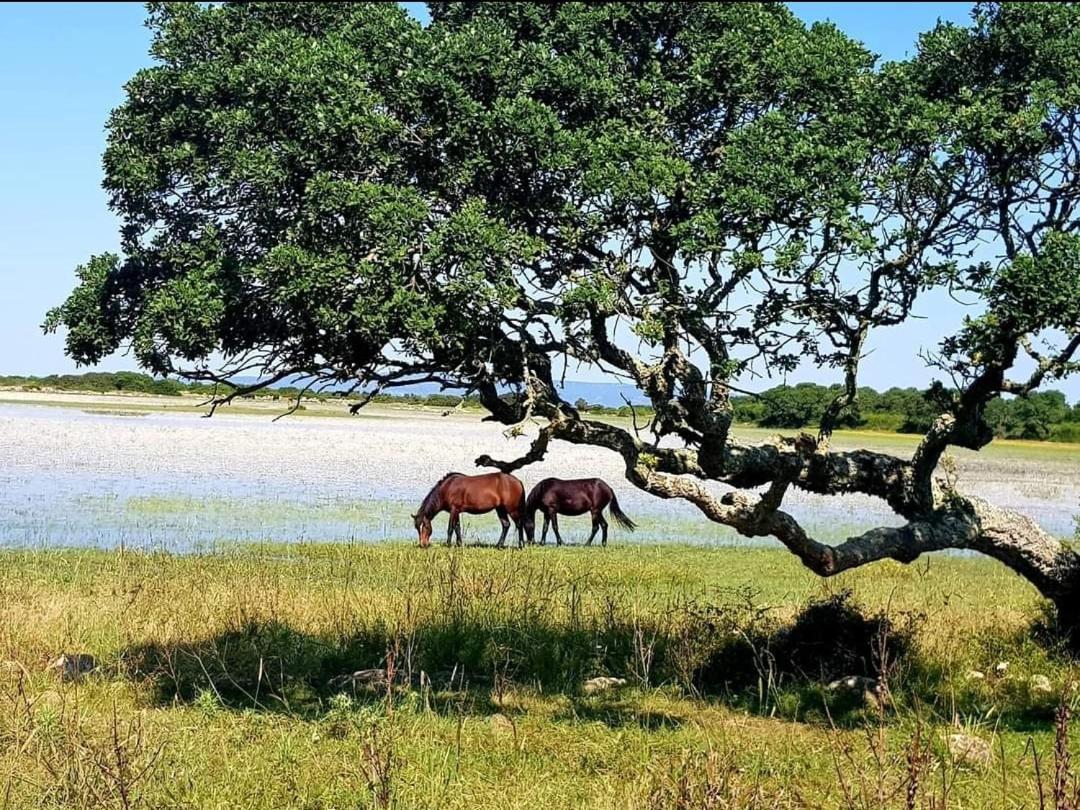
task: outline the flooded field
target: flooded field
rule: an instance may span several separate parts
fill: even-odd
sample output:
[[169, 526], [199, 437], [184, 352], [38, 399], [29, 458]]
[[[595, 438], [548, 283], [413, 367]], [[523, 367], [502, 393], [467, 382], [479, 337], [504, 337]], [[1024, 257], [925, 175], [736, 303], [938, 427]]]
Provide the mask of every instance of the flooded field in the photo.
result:
[[[43, 401], [0, 403], [0, 546], [119, 546], [183, 551], [239, 541], [374, 541], [413, 536], [409, 514], [434, 481], [447, 471], [475, 472], [472, 460], [482, 452], [506, 459], [526, 449], [527, 439], [506, 440], [499, 428], [470, 413], [441, 416], [438, 412], [390, 407], [371, 408], [355, 418], [306, 415], [272, 422], [275, 411], [244, 415], [221, 413], [210, 420], [180, 409], [168, 411], [138, 402], [87, 400], [84, 407], [50, 407]], [[1073, 515], [1080, 511], [1080, 447], [1007, 443], [977, 454], [957, 453], [961, 485], [1000, 504], [1024, 510], [1056, 535], [1072, 535]], [[729, 530], [703, 521], [688, 504], [650, 498], [624, 482], [620, 459], [612, 452], [556, 444], [545, 461], [519, 472], [527, 488], [549, 474], [567, 478], [597, 475], [612, 483], [626, 512], [642, 525], [635, 535], [613, 530], [613, 542], [749, 543]], [[862, 496], [820, 497], [793, 492], [786, 505], [815, 535], [831, 541], [875, 525], [895, 525], [899, 520], [882, 503]], [[912, 437], [845, 434], [836, 444], [864, 444], [905, 455], [914, 449]], [[464, 525], [468, 541], [495, 542], [499, 522], [491, 515], [468, 518]], [[570, 542], [582, 542], [588, 534], [587, 518], [563, 520], [564, 534]], [[436, 540], [444, 538], [445, 516], [436, 521]]]

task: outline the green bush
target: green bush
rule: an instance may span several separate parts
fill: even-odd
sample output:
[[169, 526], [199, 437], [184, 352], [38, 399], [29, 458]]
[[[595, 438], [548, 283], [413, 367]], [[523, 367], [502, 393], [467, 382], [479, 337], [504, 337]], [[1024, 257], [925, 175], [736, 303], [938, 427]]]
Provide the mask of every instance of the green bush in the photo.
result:
[[900, 432], [900, 429], [905, 422], [904, 416], [900, 414], [883, 412], [873, 412], [864, 415], [859, 427], [863, 429], [884, 432]]
[[1066, 422], [1052, 426], [1048, 437], [1049, 441], [1069, 443], [1080, 443], [1080, 422]]

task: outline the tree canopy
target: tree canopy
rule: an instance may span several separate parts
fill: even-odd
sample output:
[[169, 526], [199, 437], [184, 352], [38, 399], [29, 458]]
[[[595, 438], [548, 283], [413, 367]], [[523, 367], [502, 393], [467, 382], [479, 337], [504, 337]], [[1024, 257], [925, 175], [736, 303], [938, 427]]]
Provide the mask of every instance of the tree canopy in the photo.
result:
[[[136, 73], [110, 121], [104, 184], [123, 223], [123, 255], [95, 255], [78, 269], [78, 287], [45, 324], [65, 328], [68, 353], [85, 364], [128, 346], [145, 370], [214, 382], [254, 373], [264, 385], [300, 375], [313, 387], [347, 385], [371, 395], [422, 379], [479, 397], [494, 419], [511, 426], [537, 419], [541, 432], [522, 459], [477, 462], [511, 470], [542, 457], [552, 439], [603, 446], [622, 454], [630, 482], [655, 496], [687, 498], [707, 517], [752, 536], [773, 535], [821, 575], [890, 556], [905, 561], [948, 546], [979, 550], [1010, 564], [1060, 605], [1075, 607], [1080, 559], [1030, 521], [958, 492], [934, 473], [949, 445], [979, 449], [995, 435], [987, 413], [1002, 394], [1024, 397], [1076, 370], [1080, 333], [1080, 8], [1072, 4], [979, 4], [968, 26], [941, 24], [921, 37], [915, 57], [886, 65], [831, 24], [804, 25], [782, 4], [650, 3], [430, 3], [431, 23], [424, 28], [394, 4], [151, 3], [154, 66]], [[831, 449], [829, 436], [858, 405], [858, 377], [869, 334], [904, 323], [921, 295], [945, 288], [975, 312], [928, 358], [938, 374], [924, 436], [913, 459]], [[757, 379], [785, 374], [807, 359], [835, 373], [840, 386], [818, 420], [817, 434], [747, 446], [731, 436], [732, 396]], [[901, 528], [874, 528], [835, 547], [815, 541], [780, 507], [790, 486], [821, 493], [860, 492], [882, 498], [909, 522]], [[642, 432], [592, 420], [557, 394], [560, 375], [581, 364], [636, 384], [652, 403], [653, 417]], [[701, 483], [710, 479], [731, 487], [722, 498]]]

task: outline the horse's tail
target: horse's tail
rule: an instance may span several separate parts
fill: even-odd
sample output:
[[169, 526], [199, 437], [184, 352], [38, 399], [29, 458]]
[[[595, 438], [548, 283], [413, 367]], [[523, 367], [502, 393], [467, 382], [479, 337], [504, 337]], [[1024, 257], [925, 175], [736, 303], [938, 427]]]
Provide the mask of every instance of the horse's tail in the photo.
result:
[[523, 519], [526, 513], [528, 502], [528, 493], [523, 483], [518, 479], [514, 479], [517, 480], [521, 488], [520, 491], [520, 496], [518, 505], [519, 513]]
[[539, 507], [541, 499], [545, 492], [548, 479], [544, 479], [535, 485], [528, 494], [523, 503], [523, 507], [525, 515], [530, 515], [535, 513]]
[[620, 508], [614, 492], [612, 492], [610, 503], [610, 512], [612, 520], [621, 527], [631, 532], [635, 530], [636, 525]]

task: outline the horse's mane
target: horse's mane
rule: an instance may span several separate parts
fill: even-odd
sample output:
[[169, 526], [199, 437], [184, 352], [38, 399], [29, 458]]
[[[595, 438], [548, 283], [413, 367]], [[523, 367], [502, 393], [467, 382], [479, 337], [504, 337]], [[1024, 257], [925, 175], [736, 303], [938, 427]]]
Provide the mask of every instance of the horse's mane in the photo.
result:
[[434, 513], [439, 488], [449, 477], [463, 475], [458, 472], [449, 472], [437, 481], [422, 501], [418, 514], [425, 516], [429, 516]]

